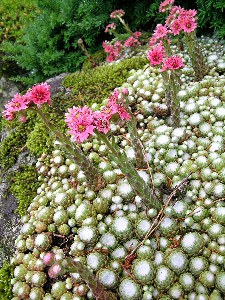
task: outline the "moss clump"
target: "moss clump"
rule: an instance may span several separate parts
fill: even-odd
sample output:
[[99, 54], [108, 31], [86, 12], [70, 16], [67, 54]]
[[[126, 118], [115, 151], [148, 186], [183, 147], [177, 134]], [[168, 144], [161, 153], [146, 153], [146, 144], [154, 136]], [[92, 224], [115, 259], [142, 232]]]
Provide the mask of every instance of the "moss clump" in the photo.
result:
[[37, 177], [38, 177], [37, 174], [36, 170], [34, 166], [28, 166], [24, 165], [20, 168], [19, 172], [15, 172], [15, 173], [10, 175], [11, 182], [10, 189], [13, 195], [17, 198], [18, 202], [18, 206], [17, 211], [20, 216], [24, 215], [25, 214], [28, 207], [35, 196], [36, 194], [37, 189], [40, 184]]
[[32, 132], [28, 135], [26, 144], [28, 148], [32, 155], [37, 156], [35, 157], [41, 156], [42, 153], [49, 153], [50, 149], [52, 149], [52, 140], [48, 131], [45, 124], [42, 122], [40, 121], [36, 123]]
[[33, 113], [29, 113], [27, 117], [27, 121], [24, 123], [22, 123], [16, 120], [11, 122], [3, 122], [2, 126], [5, 131], [6, 127], [9, 132], [8, 136], [4, 138], [3, 142], [1, 143], [1, 147], [0, 156], [1, 166], [3, 169], [5, 171], [15, 164], [19, 155], [22, 151], [23, 150], [26, 143], [27, 136], [32, 130], [34, 126], [35, 118]]
[[74, 97], [80, 101], [87, 105], [94, 103], [100, 103], [106, 98], [107, 98], [114, 88], [121, 86], [127, 79], [129, 75], [129, 71], [132, 69], [139, 69], [147, 64], [147, 59], [142, 57], [133, 57], [125, 60], [120, 63], [116, 63], [109, 65], [100, 66], [93, 69], [91, 69], [87, 72], [83, 71], [72, 74], [65, 78], [63, 85], [66, 87], [71, 88], [74, 93]]
[[0, 291], [1, 299], [4, 300], [8, 300], [12, 299], [13, 296], [12, 291], [11, 279], [13, 278], [13, 273], [14, 267], [11, 265], [6, 261], [5, 261], [1, 269], [0, 270]]

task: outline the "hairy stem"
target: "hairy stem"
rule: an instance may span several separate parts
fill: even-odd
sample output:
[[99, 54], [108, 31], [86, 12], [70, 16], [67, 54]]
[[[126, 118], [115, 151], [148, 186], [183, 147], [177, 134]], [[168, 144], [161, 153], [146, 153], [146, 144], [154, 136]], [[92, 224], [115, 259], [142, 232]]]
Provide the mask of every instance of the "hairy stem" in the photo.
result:
[[126, 176], [129, 183], [132, 187], [136, 194], [143, 200], [144, 204], [148, 207], [152, 207], [158, 209], [160, 209], [161, 205], [159, 201], [152, 195], [152, 192], [149, 184], [146, 183], [143, 179], [138, 173], [131, 162], [129, 160], [126, 154], [121, 152], [118, 146], [114, 144], [114, 145], [110, 142], [106, 135], [100, 133], [96, 130], [95, 132], [97, 136], [100, 140], [104, 142], [110, 151], [113, 158], [116, 163], [121, 170], [124, 175]]
[[136, 167], [139, 168], [143, 168], [147, 166], [145, 161], [141, 145], [139, 139], [137, 131], [137, 123], [136, 118], [132, 115], [130, 120], [127, 124], [128, 130], [130, 134], [131, 138], [132, 144], [134, 148], [136, 159]]

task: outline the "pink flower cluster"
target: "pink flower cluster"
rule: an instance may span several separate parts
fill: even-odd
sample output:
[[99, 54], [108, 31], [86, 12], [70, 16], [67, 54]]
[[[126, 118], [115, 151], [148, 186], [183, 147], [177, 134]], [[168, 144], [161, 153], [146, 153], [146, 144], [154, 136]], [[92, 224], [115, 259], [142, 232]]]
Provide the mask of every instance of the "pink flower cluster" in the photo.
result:
[[125, 11], [121, 9], [113, 11], [110, 15], [110, 18], [117, 19], [115, 18], [122, 17], [125, 13]]
[[194, 10], [186, 10], [182, 8], [179, 6], [172, 6], [174, 2], [174, 0], [166, 0], [160, 4], [160, 11], [163, 12], [167, 9], [170, 10], [169, 16], [168, 16], [166, 20], [165, 25], [159, 24], [157, 25], [153, 35], [152, 36], [149, 43], [149, 47], [161, 40], [166, 40], [170, 43], [169, 36], [170, 34], [177, 35], [181, 33], [181, 31], [183, 31], [187, 33], [191, 33], [192, 32], [196, 29], [197, 25], [197, 23], [195, 17], [198, 11]]
[[105, 41], [102, 45], [103, 45], [104, 51], [109, 54], [106, 59], [108, 62], [112, 62], [116, 60], [119, 56], [121, 51], [123, 48], [123, 47], [120, 41], [116, 41], [112, 46], [109, 42]]
[[105, 33], [110, 32], [112, 30], [116, 30], [116, 26], [115, 23], [111, 23], [107, 25], [105, 29]]
[[[109, 54], [106, 59], [108, 62], [112, 62], [119, 58], [119, 56], [121, 52], [124, 48], [131, 47], [135, 48], [136, 47], [139, 45], [140, 45], [140, 43], [138, 39], [141, 35], [142, 33], [138, 31], [133, 33], [133, 36], [131, 36], [126, 40], [125, 41], [123, 45], [121, 42], [122, 41], [117, 41], [113, 44], [111, 44], [107, 41], [103, 42], [102, 46], [103, 46], [104, 51]], [[110, 25], [109, 23], [108, 27]], [[113, 22], [112, 24], [114, 24]]]
[[[119, 92], [120, 91], [116, 89], [113, 94], [110, 95], [107, 105], [100, 111], [93, 112], [89, 107], [85, 106], [81, 108], [77, 107], [70, 108], [66, 114], [65, 121], [70, 129], [69, 134], [71, 134], [73, 139], [78, 143], [82, 142], [88, 138], [93, 135], [95, 129], [99, 130], [98, 131], [106, 134], [110, 129], [110, 119], [117, 113], [122, 120], [129, 120], [130, 116], [127, 112], [122, 103], [118, 101]], [[124, 96], [128, 91], [122, 90]]]
[[137, 38], [136, 38], [132, 36], [130, 36], [126, 41], [125, 39], [124, 46], [126, 47], [130, 47], [134, 48], [138, 46], [139, 44], [140, 46], [140, 43]]
[[169, 57], [166, 57], [166, 52], [164, 46], [163, 47], [162, 43], [158, 43], [153, 49], [149, 51], [147, 55], [147, 59], [149, 60], [151, 66], [162, 65], [162, 69], [160, 71], [162, 72], [168, 70], [175, 70], [180, 69], [184, 67], [184, 64], [182, 58], [174, 55]]
[[147, 53], [147, 58], [149, 61], [151, 66], [161, 65], [165, 56], [166, 53], [165, 52], [164, 45], [163, 47], [162, 43], [158, 43], [152, 50]]
[[[37, 84], [27, 91], [27, 93], [21, 96], [20, 94], [16, 94], [10, 102], [5, 105], [5, 109], [6, 108], [3, 112], [3, 117], [7, 120], [12, 120], [16, 117], [16, 113], [25, 111], [28, 108], [35, 103], [38, 107], [45, 103], [49, 104], [51, 103], [50, 94], [50, 86], [46, 83], [40, 83], [42, 84]], [[19, 120], [22, 122], [26, 122], [26, 116], [22, 115]]]
[[166, 25], [158, 24], [157, 23], [156, 29], [155, 29], [153, 34], [150, 40], [149, 45], [150, 46], [154, 45], [156, 43], [160, 40], [167, 40], [169, 43], [169, 35], [171, 32]]
[[196, 29], [197, 25], [197, 23], [195, 17], [197, 13], [197, 11], [193, 9], [185, 10], [186, 9], [179, 7], [181, 6], [174, 6], [170, 11], [170, 13], [166, 21], [167, 27], [168, 25], [171, 31], [174, 35], [175, 35], [179, 34], [182, 30], [185, 32], [190, 33]]
[[160, 5], [159, 10], [159, 12], [164, 12], [168, 10], [170, 10], [171, 6], [174, 4], [174, 0], [167, 0], [163, 1]]
[[168, 17], [167, 16], [166, 24], [174, 35], [178, 35], [182, 30], [187, 33], [191, 33], [192, 32], [196, 29], [197, 25], [197, 23], [195, 17], [198, 11], [194, 10], [186, 10], [182, 8], [179, 6], [173, 6], [170, 11], [170, 13]]

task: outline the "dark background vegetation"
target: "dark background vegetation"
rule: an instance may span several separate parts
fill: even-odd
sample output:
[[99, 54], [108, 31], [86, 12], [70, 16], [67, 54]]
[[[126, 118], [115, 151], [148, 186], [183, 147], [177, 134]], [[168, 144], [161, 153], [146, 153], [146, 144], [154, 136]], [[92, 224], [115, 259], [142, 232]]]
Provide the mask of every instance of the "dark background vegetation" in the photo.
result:
[[[0, 36], [1, 48], [0, 60], [2, 68], [0, 72], [4, 72], [8, 71], [10, 77], [29, 85], [64, 72], [73, 72], [80, 69], [85, 59], [85, 57], [77, 43], [79, 38], [83, 38], [87, 48], [92, 54], [102, 48], [102, 43], [105, 39], [110, 40], [111, 36], [104, 33], [105, 26], [113, 21], [109, 16], [112, 11], [116, 9], [123, 9], [126, 13], [124, 18], [133, 31], [139, 30], [151, 33], [157, 23], [164, 21], [166, 15], [158, 12], [160, 0], [62, 0], [29, 0], [25, 1], [13, 0], [2, 0], [0, 6]], [[177, 0], [174, 5], [180, 5], [185, 8], [198, 9], [198, 34], [211, 33], [217, 30], [220, 37], [225, 37], [225, 13], [224, 15], [225, 4], [225, 0], [183, 0], [185, 1]], [[122, 30], [118, 25], [118, 30]]]

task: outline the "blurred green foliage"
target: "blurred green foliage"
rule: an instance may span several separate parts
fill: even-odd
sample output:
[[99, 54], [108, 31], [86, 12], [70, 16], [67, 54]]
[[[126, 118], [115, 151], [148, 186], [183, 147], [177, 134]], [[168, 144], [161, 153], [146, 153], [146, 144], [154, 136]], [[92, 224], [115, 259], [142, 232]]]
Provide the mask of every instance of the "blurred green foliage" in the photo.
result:
[[13, 278], [13, 274], [14, 266], [13, 266], [6, 261], [5, 261], [2, 267], [1, 269], [0, 267], [0, 290], [1, 300], [11, 300], [13, 296], [12, 291], [11, 279]]

